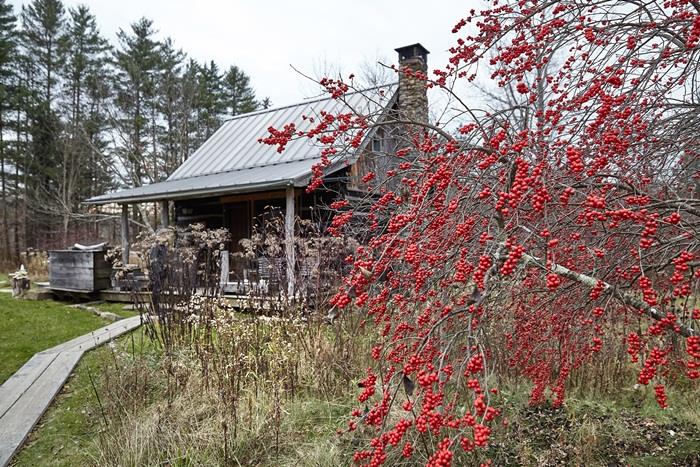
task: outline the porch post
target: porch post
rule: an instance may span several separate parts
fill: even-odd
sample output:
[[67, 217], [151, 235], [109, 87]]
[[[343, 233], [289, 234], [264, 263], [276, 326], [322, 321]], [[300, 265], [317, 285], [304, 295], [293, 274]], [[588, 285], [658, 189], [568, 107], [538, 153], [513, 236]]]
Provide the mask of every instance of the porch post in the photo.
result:
[[122, 206], [121, 221], [121, 233], [122, 255], [122, 260], [124, 265], [128, 264], [129, 258], [129, 208], [127, 203], [120, 205]]
[[169, 224], [169, 201], [167, 200], [164, 200], [160, 201], [160, 223], [163, 228], [168, 226]]
[[285, 229], [287, 273], [287, 278], [288, 296], [293, 298], [295, 290], [294, 278], [295, 266], [294, 230], [295, 208], [295, 202], [294, 195], [295, 193], [294, 186], [287, 186], [286, 191]]

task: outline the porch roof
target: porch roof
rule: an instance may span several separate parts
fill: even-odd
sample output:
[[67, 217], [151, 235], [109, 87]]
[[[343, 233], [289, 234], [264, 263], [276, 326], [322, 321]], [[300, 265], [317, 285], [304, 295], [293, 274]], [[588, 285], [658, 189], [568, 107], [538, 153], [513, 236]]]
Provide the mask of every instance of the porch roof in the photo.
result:
[[309, 159], [286, 162], [178, 179], [168, 180], [161, 182], [107, 194], [91, 198], [85, 202], [93, 204], [123, 203], [203, 197], [222, 194], [261, 191], [289, 186], [303, 187], [308, 184], [311, 172], [311, 166], [320, 160], [318, 157]]
[[[295, 123], [300, 132], [314, 125], [308, 117], [313, 117], [317, 123], [324, 113], [359, 112], [379, 118], [395, 103], [397, 86], [392, 84], [358, 92], [348, 93], [342, 100], [329, 98], [311, 100], [284, 107], [259, 111], [237, 116], [227, 121], [165, 181], [97, 196], [85, 201], [91, 204], [123, 203], [201, 197], [218, 194], [269, 190], [291, 185], [300, 187], [308, 184], [313, 164], [320, 160], [321, 145], [307, 138], [298, 138], [290, 141], [282, 153], [277, 153], [277, 147], [260, 143], [257, 139], [267, 136], [269, 127], [280, 127], [287, 123]], [[334, 165], [328, 169], [327, 173], [337, 170], [355, 158], [357, 151], [346, 151], [335, 157]]]

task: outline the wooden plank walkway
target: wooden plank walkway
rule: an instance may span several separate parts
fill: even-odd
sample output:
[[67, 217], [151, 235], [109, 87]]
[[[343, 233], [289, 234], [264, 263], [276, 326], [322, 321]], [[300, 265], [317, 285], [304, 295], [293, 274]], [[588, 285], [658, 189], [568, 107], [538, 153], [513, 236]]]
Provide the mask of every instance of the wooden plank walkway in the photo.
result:
[[140, 326], [141, 322], [140, 315], [121, 320], [92, 332], [36, 354], [21, 368], [0, 386], [0, 466], [5, 467], [10, 461], [64, 384], [84, 352], [90, 350]]

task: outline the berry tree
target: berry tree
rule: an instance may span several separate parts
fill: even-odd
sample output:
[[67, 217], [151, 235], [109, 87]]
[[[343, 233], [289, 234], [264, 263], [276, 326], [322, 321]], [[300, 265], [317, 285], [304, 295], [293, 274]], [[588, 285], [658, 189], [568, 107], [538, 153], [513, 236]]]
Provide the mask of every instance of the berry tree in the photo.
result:
[[[379, 466], [392, 457], [413, 457], [433, 466], [450, 465], [455, 455], [485, 447], [500, 409], [493, 404], [498, 371], [515, 371], [532, 381], [531, 403], [562, 404], [569, 374], [616, 342], [625, 346], [629, 364], [637, 366], [638, 384], [653, 386], [657, 403], [666, 407], [665, 384], [676, 378], [700, 378], [700, 335], [696, 335], [700, 225], [698, 57], [700, 36], [700, 4], [689, 1], [493, 1], [482, 11], [472, 11], [454, 26], [455, 44], [448, 64], [425, 75], [406, 69], [394, 69], [446, 94], [461, 123], [455, 126], [351, 113], [327, 114], [310, 124], [273, 129], [263, 142], [283, 147], [290, 138], [311, 138], [326, 146], [309, 190], [323, 185], [323, 171], [344, 145], [356, 146], [372, 125], [401, 125], [406, 142], [388, 156], [395, 162], [388, 178], [364, 177], [371, 186], [371, 207], [359, 217], [347, 202], [333, 203], [338, 211], [330, 232], [361, 226], [371, 238], [349, 259], [354, 268], [333, 300], [336, 308], [360, 307], [380, 337], [372, 351], [377, 367], [368, 370], [359, 400], [368, 410], [358, 410], [349, 427], [375, 430], [370, 446], [355, 453], [355, 462]], [[485, 77], [497, 88], [489, 110], [480, 110], [461, 99], [458, 91]], [[354, 87], [352, 79], [320, 82], [338, 100]]]

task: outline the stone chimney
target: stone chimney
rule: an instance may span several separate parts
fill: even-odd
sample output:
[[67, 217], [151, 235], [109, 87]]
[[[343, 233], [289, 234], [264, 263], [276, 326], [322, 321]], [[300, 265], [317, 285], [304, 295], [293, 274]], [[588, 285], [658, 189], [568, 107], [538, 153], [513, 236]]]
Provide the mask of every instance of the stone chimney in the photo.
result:
[[[428, 105], [427, 92], [424, 81], [402, 72], [399, 75], [398, 104], [398, 109], [400, 118], [427, 123], [428, 121]], [[420, 72], [424, 75], [427, 75], [427, 56], [430, 52], [420, 44], [415, 44], [395, 49], [399, 57], [399, 66], [400, 70], [407, 68], [414, 72]]]

